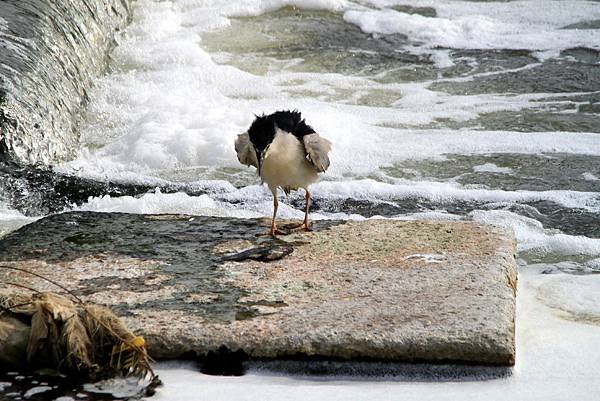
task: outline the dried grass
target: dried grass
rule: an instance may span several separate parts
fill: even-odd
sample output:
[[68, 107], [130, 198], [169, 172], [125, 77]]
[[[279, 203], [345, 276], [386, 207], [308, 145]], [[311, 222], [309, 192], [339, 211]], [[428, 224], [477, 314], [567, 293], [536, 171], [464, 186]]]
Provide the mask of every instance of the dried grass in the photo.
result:
[[62, 295], [50, 292], [35, 293], [27, 299], [22, 296], [12, 301], [3, 300], [2, 308], [14, 314], [29, 316], [31, 320], [31, 330], [27, 350], [28, 362], [34, 364], [43, 358], [46, 365], [49, 356], [57, 369], [88, 373], [109, 373], [144, 378], [150, 375], [152, 380], [156, 377], [151, 367], [144, 339], [133, 334], [118, 317], [108, 308], [78, 301], [74, 302]]

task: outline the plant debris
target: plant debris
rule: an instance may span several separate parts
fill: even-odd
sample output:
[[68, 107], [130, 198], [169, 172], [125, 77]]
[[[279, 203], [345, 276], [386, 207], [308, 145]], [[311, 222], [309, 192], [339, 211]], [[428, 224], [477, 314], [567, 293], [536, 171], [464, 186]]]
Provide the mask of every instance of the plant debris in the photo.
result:
[[[142, 379], [149, 378], [150, 383], [155, 385], [160, 382], [151, 367], [151, 359], [148, 354], [145, 339], [132, 333], [121, 320], [107, 307], [84, 302], [59, 284], [48, 280], [66, 291], [74, 300], [70, 300], [67, 296], [51, 292], [35, 292], [31, 295], [21, 294], [0, 298], [0, 322], [4, 316], [20, 320], [30, 326], [30, 332], [26, 347], [27, 366], [35, 369], [48, 368], [61, 372], [75, 373], [93, 377], [109, 377], [120, 375]], [[2, 268], [17, 269], [9, 266], [0, 266]], [[27, 273], [36, 274], [22, 269], [18, 269]]]

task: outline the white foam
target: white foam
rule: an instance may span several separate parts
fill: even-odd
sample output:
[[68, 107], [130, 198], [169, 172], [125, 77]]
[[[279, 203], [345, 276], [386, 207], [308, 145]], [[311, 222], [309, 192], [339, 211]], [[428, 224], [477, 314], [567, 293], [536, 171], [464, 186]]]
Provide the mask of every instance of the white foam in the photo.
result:
[[533, 52], [532, 55], [542, 62], [548, 60], [555, 58], [559, 58], [560, 56], [560, 50], [554, 49], [550, 49], [552, 50], [548, 50]]
[[0, 200], [0, 238], [13, 231], [19, 228], [40, 218], [41, 217], [34, 217], [26, 216], [17, 210], [11, 208]]
[[531, 202], [544, 200], [553, 202], [571, 208], [578, 208], [596, 212], [600, 210], [600, 199], [597, 193], [593, 192], [563, 191], [558, 190], [544, 191], [509, 191], [489, 189], [466, 188], [457, 183], [447, 182], [437, 182], [397, 180], [397, 183], [386, 183], [368, 179], [349, 181], [323, 181], [316, 184], [311, 187], [314, 194], [331, 199], [344, 199], [349, 198], [371, 200], [394, 200], [418, 198], [430, 200], [434, 202], [473, 201], [490, 203], [501, 202], [511, 203], [522, 202]]
[[586, 255], [595, 257], [600, 256], [600, 239], [581, 236], [568, 235], [555, 230], [545, 229], [539, 221], [508, 211], [500, 210], [486, 211], [479, 210], [469, 213], [473, 220], [506, 228], [512, 229], [516, 237], [519, 252], [535, 251], [539, 253], [552, 253], [567, 256]]
[[[420, 102], [413, 98], [411, 105], [398, 112], [380, 111], [354, 106], [342, 112], [330, 105], [314, 102], [298, 105], [314, 127], [335, 144], [331, 155], [332, 167], [326, 174], [331, 177], [343, 177], [368, 174], [380, 168], [402, 160], [434, 158], [447, 153], [466, 154], [505, 153], [534, 154], [553, 152], [600, 155], [597, 134], [544, 132], [534, 133], [458, 130], [402, 130], [382, 127], [377, 125], [396, 124], [403, 115], [410, 115], [425, 122], [435, 117], [436, 112], [414, 114]], [[171, 170], [185, 167], [206, 166], [239, 167], [233, 148], [233, 133], [239, 132], [249, 125], [252, 114], [247, 112], [248, 121], [239, 127], [222, 132], [218, 122], [206, 127], [207, 132], [194, 134], [197, 145], [193, 146], [183, 138], [183, 144], [179, 143], [179, 134], [166, 131], [161, 133], [146, 126], [136, 127], [122, 138], [94, 152], [83, 152], [79, 159], [59, 169], [63, 171], [76, 171], [79, 175], [117, 179], [130, 179], [136, 181], [136, 176], [145, 181], [158, 171]], [[467, 109], [454, 108], [448, 103], [446, 110], [438, 113], [449, 115], [458, 120], [474, 118], [477, 114]], [[369, 141], [364, 142], [362, 132], [369, 132]]]
[[454, 61], [451, 59], [449, 50], [430, 50], [431, 59], [436, 67], [441, 69], [443, 68], [447, 68], [451, 67], [455, 65]]
[[0, 200], [0, 221], [11, 220], [16, 219], [27, 218], [22, 213], [15, 209], [13, 209], [8, 205]]
[[[457, 183], [399, 180], [395, 183], [387, 183], [369, 179], [347, 181], [322, 181], [310, 186], [313, 197], [324, 200], [335, 201], [344, 200], [349, 198], [374, 202], [396, 202], [408, 199], [422, 199], [438, 203], [450, 203], [458, 201], [475, 202], [490, 204], [509, 204], [540, 201], [549, 201], [566, 207], [596, 212], [600, 211], [600, 198], [597, 193], [572, 191], [508, 191], [488, 189], [467, 188]], [[106, 196], [92, 198], [76, 209], [112, 212], [149, 213], [183, 213], [205, 215], [247, 217], [270, 216], [272, 211], [272, 196], [265, 186], [257, 185], [236, 188], [227, 182], [215, 180], [192, 183], [191, 187], [199, 191], [207, 191], [207, 195], [191, 196], [184, 193], [165, 194], [158, 191], [137, 197], [114, 197]], [[279, 212], [282, 217], [299, 217], [302, 211], [286, 207], [287, 198], [280, 193], [280, 207]], [[488, 216], [491, 220], [495, 213], [505, 213], [493, 211]], [[300, 197], [300, 192], [295, 192], [291, 196]], [[431, 211], [427, 214], [444, 213]], [[329, 218], [326, 213], [322, 218]]]
[[[344, 15], [345, 21], [358, 25], [365, 33], [374, 33], [389, 34], [400, 33], [415, 41], [425, 43], [430, 47], [460, 48], [465, 46], [469, 48], [487, 48], [494, 46], [486, 40], [485, 33], [491, 31], [497, 34], [505, 34], [511, 31], [509, 27], [501, 25], [489, 18], [481, 16], [468, 16], [453, 20], [442, 18], [425, 17], [417, 14], [408, 14], [389, 9], [362, 11], [355, 10], [347, 11]], [[501, 48], [507, 48], [504, 43]]]
[[[191, 196], [181, 192], [168, 194], [161, 193], [158, 189], [155, 193], [148, 193], [138, 197], [125, 196], [113, 197], [107, 195], [100, 197], [90, 197], [87, 202], [80, 206], [74, 206], [72, 210], [107, 212], [117, 212], [143, 214], [181, 214], [224, 217], [251, 218], [262, 217], [271, 217], [273, 209], [273, 201], [269, 191], [265, 187], [251, 186], [228, 193], [217, 193], [209, 195]], [[280, 198], [277, 218], [303, 219], [304, 210], [296, 209], [287, 204], [285, 198]], [[343, 219], [364, 220], [364, 217], [355, 214], [341, 213], [310, 213], [310, 219]], [[227, 201], [237, 201], [232, 204]]]
[[586, 172], [582, 174], [582, 178], [583, 178], [588, 181], [599, 181], [600, 179], [600, 178], [599, 178], [593, 174], [589, 172]]
[[514, 171], [510, 168], [506, 167], [500, 167], [492, 163], [485, 163], [485, 164], [474, 166], [473, 169], [476, 172], [487, 172], [503, 174], [510, 174]]
[[33, 387], [26, 391], [23, 395], [24, 398], [28, 399], [38, 394], [39, 394], [52, 390], [52, 387], [48, 386], [35, 386], [37, 387]]
[[308, 10], [319, 10], [340, 11], [351, 5], [350, 1], [340, 0], [264, 0], [260, 1], [235, 1], [221, 2], [223, 13], [228, 16], [255, 16], [272, 11], [274, 11], [286, 6], [293, 6]]
[[[489, 2], [456, 1], [440, 2], [436, 0], [419, 0], [420, 5], [434, 7], [440, 17], [449, 18], [455, 18], [467, 15], [481, 15], [501, 21], [522, 25], [524, 29], [536, 30], [536, 28], [557, 29], [579, 22], [592, 20], [600, 16], [600, 10], [597, 5], [589, 1], [557, 0], [550, 2], [543, 0], [520, 0], [508, 2], [497, 1]], [[415, 3], [412, 1], [402, 0], [398, 1], [392, 0], [396, 3]]]
[[207, 195], [193, 196], [182, 193], [163, 194], [157, 190], [156, 193], [151, 193], [145, 194], [139, 197], [123, 196], [119, 197], [104, 196], [91, 198], [83, 205], [74, 208], [75, 210], [90, 211], [115, 212], [146, 214], [166, 214], [164, 213], [216, 216], [225, 217], [238, 217], [243, 218], [260, 217], [261, 214], [242, 208], [235, 207], [231, 205], [216, 201]]
[[463, 219], [462, 216], [450, 213], [444, 210], [435, 210], [433, 211], [429, 211], [414, 213], [403, 215], [396, 217], [397, 219], [408, 220], [443, 220], [454, 221]]
[[[459, 1], [444, 2], [426, 1], [419, 2], [418, 6], [429, 6], [436, 9], [438, 17], [427, 17], [416, 14], [408, 14], [387, 8], [375, 10], [348, 10], [344, 15], [345, 20], [359, 26], [364, 32], [387, 34], [400, 33], [428, 48], [440, 47], [458, 49], [525, 49], [541, 51], [553, 51], [581, 46], [599, 48], [598, 30], [560, 29], [567, 25], [600, 17], [600, 9], [596, 4], [589, 2], [578, 2], [574, 7], [572, 1], [554, 1], [550, 2], [539, 0], [535, 1], [494, 2], [479, 3]], [[394, 4], [417, 4], [405, 1], [371, 1], [381, 7]], [[551, 53], [542, 53], [547, 57]]]
[[586, 322], [595, 322], [600, 323], [600, 275], [594, 274], [579, 275], [565, 274], [547, 274], [541, 281], [537, 288], [537, 297], [546, 305], [560, 312], [562, 316]]
[[186, 19], [186, 11], [198, 12], [203, 8], [185, 1], [173, 2], [156, 2], [147, 0], [136, 2], [134, 21], [114, 53], [115, 71], [99, 82], [89, 109], [90, 120], [83, 130], [83, 138], [90, 150], [69, 166], [75, 170], [89, 170], [93, 173], [110, 175], [123, 171], [140, 171], [150, 173], [155, 170], [170, 169], [193, 165], [216, 165], [230, 163], [234, 156], [232, 148], [234, 135], [242, 131], [242, 125], [246, 125], [252, 114], [247, 101], [230, 99], [234, 97], [272, 98], [278, 95], [275, 89], [252, 75], [227, 66], [217, 66], [206, 52], [200, 49], [198, 31], [215, 28], [210, 21], [202, 19], [195, 23]]
[[85, 391], [92, 393], [107, 395], [120, 399], [133, 399], [141, 397], [143, 395], [144, 391], [148, 384], [147, 380], [139, 380], [136, 378], [128, 378], [116, 377], [92, 383], [85, 383], [83, 387]]

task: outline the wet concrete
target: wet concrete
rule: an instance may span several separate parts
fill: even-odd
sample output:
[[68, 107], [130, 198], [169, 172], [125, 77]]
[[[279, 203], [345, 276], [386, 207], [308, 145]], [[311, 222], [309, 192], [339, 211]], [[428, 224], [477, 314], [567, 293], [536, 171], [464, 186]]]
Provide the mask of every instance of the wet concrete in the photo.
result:
[[[514, 332], [516, 275], [514, 236], [502, 230], [469, 222], [439, 222], [376, 220], [361, 222], [316, 222], [314, 232], [302, 232], [276, 238], [259, 235], [267, 230], [267, 220], [173, 215], [135, 215], [115, 213], [73, 212], [46, 217], [0, 239], [0, 264], [31, 270], [61, 283], [83, 299], [111, 306], [133, 330], [146, 337], [154, 358], [176, 358], [186, 355], [206, 356], [212, 353], [237, 352], [250, 359], [325, 358], [349, 360], [456, 362], [510, 366], [515, 360]], [[22, 272], [0, 269], [0, 295], [9, 295], [24, 290], [6, 283], [24, 284], [39, 290], [58, 290], [52, 284]]]

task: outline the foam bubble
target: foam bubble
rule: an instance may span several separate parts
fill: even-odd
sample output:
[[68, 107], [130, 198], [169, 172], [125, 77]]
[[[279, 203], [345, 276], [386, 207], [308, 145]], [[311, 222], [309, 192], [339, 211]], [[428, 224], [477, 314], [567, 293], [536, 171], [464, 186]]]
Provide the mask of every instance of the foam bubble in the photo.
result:
[[592, 274], [583, 275], [561, 274], [552, 274], [545, 277], [537, 288], [537, 297], [546, 305], [558, 311], [562, 312], [561, 314], [569, 318], [585, 322], [593, 322], [600, 323], [600, 275]]
[[23, 218], [27, 217], [17, 210], [13, 209], [8, 205], [0, 200], [0, 221], [3, 220], [8, 220], [18, 218]]
[[[425, 43], [431, 47], [439, 46], [449, 48], [486, 48], [494, 46], [486, 40], [485, 33], [490, 31], [500, 35], [510, 32], [509, 27], [500, 24], [487, 17], [477, 16], [462, 17], [455, 20], [440, 18], [425, 17], [417, 14], [408, 14], [389, 9], [378, 10], [362, 11], [355, 10], [347, 11], [344, 15], [345, 21], [358, 25], [365, 33], [374, 33], [389, 34], [400, 33], [416, 41]], [[506, 44], [501, 47], [505, 48]]]
[[444, 210], [434, 210], [432, 211], [428, 211], [408, 214], [396, 217], [397, 219], [408, 220], [432, 220], [436, 221], [443, 220], [453, 221], [462, 220], [463, 216], [458, 215], [450, 213]]
[[474, 166], [473, 169], [476, 172], [487, 172], [503, 174], [510, 174], [514, 171], [510, 168], [506, 167], [500, 167], [492, 163], [485, 163], [485, 164]]
[[552, 253], [564, 256], [572, 256], [581, 255], [600, 256], [600, 239], [581, 236], [568, 235], [557, 231], [544, 229], [543, 225], [537, 220], [510, 212], [502, 210], [486, 211], [478, 210], [470, 214], [473, 220], [506, 228], [512, 229], [516, 237], [519, 252], [534, 251], [544, 253]]
[[52, 390], [51, 386], [44, 385], [46, 386], [35, 386], [26, 391], [23, 395], [24, 399], [28, 399], [39, 394]]
[[548, 50], [533, 52], [532, 55], [542, 62], [548, 60], [555, 58], [559, 58], [560, 54], [560, 50], [554, 49], [550, 49], [552, 50]]
[[261, 214], [242, 208], [237, 208], [232, 206], [215, 200], [208, 195], [192, 196], [182, 193], [164, 194], [157, 190], [156, 193], [151, 193], [145, 194], [139, 197], [123, 196], [119, 197], [104, 196], [91, 198], [84, 204], [74, 210], [91, 211], [114, 212], [145, 214], [166, 214], [164, 213], [216, 216], [223, 217], [238, 217], [242, 218], [255, 217], [260, 217]]
[[370, 200], [383, 199], [396, 199], [419, 198], [427, 199], [436, 202], [449, 203], [456, 200], [486, 202], [492, 203], [501, 202], [513, 203], [522, 202], [531, 202], [544, 200], [553, 202], [571, 208], [579, 208], [595, 212], [600, 211], [600, 199], [597, 193], [591, 192], [565, 191], [556, 190], [548, 191], [510, 191], [487, 189], [468, 188], [452, 182], [438, 182], [397, 180], [396, 184], [381, 182], [369, 179], [349, 181], [322, 181], [312, 186], [312, 192], [320, 196], [332, 199], [342, 199], [349, 198]]
[[[326, 181], [315, 184], [312, 188], [313, 197], [325, 201], [344, 200], [350, 198], [375, 202], [388, 201], [394, 203], [404, 199], [426, 199], [440, 203], [451, 203], [457, 201], [471, 201], [512, 204], [521, 202], [547, 200], [572, 208], [599, 210], [597, 194], [571, 191], [521, 191], [515, 192], [495, 190], [466, 189], [455, 183], [411, 182], [400, 184], [385, 183], [367, 179], [352, 181]], [[265, 186], [251, 185], [237, 189], [226, 182], [215, 181], [195, 184], [210, 193], [199, 196], [192, 196], [182, 193], [165, 194], [158, 191], [137, 197], [113, 197], [107, 196], [92, 198], [75, 210], [158, 214], [163, 213], [173, 213], [250, 218], [271, 216], [273, 208], [272, 196]], [[589, 255], [600, 256], [600, 239], [568, 235], [552, 230], [546, 230], [537, 220], [504, 210], [476, 210], [469, 215], [473, 220], [513, 229], [517, 238], [519, 251], [526, 252], [550, 253], [562, 255]], [[286, 197], [280, 195], [279, 218], [302, 219], [304, 210], [293, 208]], [[456, 215], [436, 210], [408, 215], [396, 216], [403, 219], [461, 219]], [[311, 219], [365, 219], [353, 213], [319, 211], [311, 213]]]
[[[271, 217], [273, 210], [273, 201], [269, 191], [265, 187], [249, 186], [232, 192], [205, 194], [198, 196], [191, 196], [181, 192], [165, 194], [157, 190], [153, 193], [148, 193], [138, 197], [125, 196], [113, 197], [107, 195], [100, 197], [90, 197], [87, 202], [79, 206], [75, 206], [73, 210], [88, 211], [133, 213], [138, 214], [181, 214], [226, 217], [248, 218]], [[280, 199], [277, 217], [281, 218], [300, 219], [304, 217], [304, 211], [290, 206], [284, 199]], [[340, 212], [335, 213], [310, 213], [310, 219], [364, 220], [364, 216]]]
[[583, 178], [588, 181], [599, 181], [600, 179], [600, 178], [599, 178], [593, 174], [589, 172], [584, 172], [586, 173], [582, 173], [582, 178]]
[[26, 216], [17, 210], [11, 208], [7, 205], [0, 201], [0, 238], [13, 231], [19, 228], [40, 218], [41, 217], [34, 217]]
[[340, 11], [351, 5], [350, 1], [340, 0], [264, 0], [262, 1], [230, 1], [224, 3], [223, 13], [228, 16], [255, 16], [280, 9], [287, 6], [293, 6], [309, 10], [319, 10]]
[[[561, 29], [570, 24], [588, 20], [600, 15], [597, 5], [586, 2], [578, 2], [576, 7], [572, 7], [568, 1], [555, 1], [551, 2], [537, 1], [498, 3], [449, 2], [445, 3], [424, 1], [418, 5], [428, 5], [436, 9], [438, 15], [434, 17], [427, 17], [417, 14], [409, 14], [386, 8], [375, 10], [350, 10], [345, 12], [343, 19], [360, 27], [364, 32], [387, 34], [400, 33], [428, 48], [440, 47], [458, 49], [523, 49], [543, 51], [553, 51], [576, 47], [587, 47], [600, 48], [597, 30]], [[386, 1], [375, 3], [382, 7], [394, 4]], [[541, 53], [546, 57], [553, 53]]]

